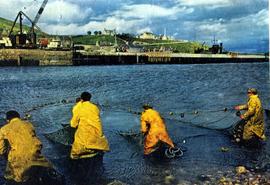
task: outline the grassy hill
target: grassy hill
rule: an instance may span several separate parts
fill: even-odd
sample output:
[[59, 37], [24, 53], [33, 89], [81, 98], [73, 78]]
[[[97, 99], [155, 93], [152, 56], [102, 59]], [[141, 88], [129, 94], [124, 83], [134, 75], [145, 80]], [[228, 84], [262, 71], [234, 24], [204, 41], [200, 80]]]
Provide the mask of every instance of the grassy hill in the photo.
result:
[[[73, 42], [76, 44], [92, 45], [96, 45], [97, 41], [100, 45], [114, 45], [115, 41], [115, 37], [108, 35], [79, 35], [75, 36], [72, 36]], [[118, 39], [117, 38], [117, 42], [123, 44], [123, 42]]]
[[[9, 33], [12, 27], [13, 23], [13, 21], [5, 19], [0, 17], [0, 34], [2, 33], [3, 36], [7, 36]], [[17, 32], [18, 32], [20, 28], [19, 27], [19, 23], [16, 23], [16, 24], [13, 30], [15, 34]], [[36, 34], [39, 35], [45, 35], [47, 34], [38, 30], [36, 30]], [[23, 30], [27, 32], [30, 28], [29, 26], [23, 25]], [[14, 18], [15, 20], [15, 17]]]
[[[205, 49], [209, 48], [206, 46], [201, 46], [203, 45], [197, 42], [186, 42], [174, 40], [164, 40], [144, 39], [140, 39], [136, 38], [133, 36], [129, 36], [128, 38], [124, 37], [121, 37], [121, 35], [117, 35], [116, 40], [117, 40], [117, 44], [121, 46], [125, 45], [128, 40], [129, 44], [133, 44], [137, 46], [142, 48], [147, 51], [149, 50], [154, 51], [152, 50], [157, 50], [157, 51], [161, 49], [169, 50], [176, 53], [193, 53], [198, 49], [204, 47]], [[76, 36], [72, 36], [72, 37], [74, 44], [92, 45], [96, 45], [97, 43], [102, 46], [113, 46], [115, 42], [115, 38], [114, 36], [106, 35], [78, 35]]]

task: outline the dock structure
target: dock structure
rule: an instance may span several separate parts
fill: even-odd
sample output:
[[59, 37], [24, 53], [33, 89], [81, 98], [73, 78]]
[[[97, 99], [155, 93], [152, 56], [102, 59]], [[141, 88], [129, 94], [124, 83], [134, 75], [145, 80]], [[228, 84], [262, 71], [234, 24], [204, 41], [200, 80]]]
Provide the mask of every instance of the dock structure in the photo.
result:
[[269, 62], [269, 55], [247, 55], [234, 53], [222, 54], [199, 54], [181, 53], [159, 52], [140, 52], [136, 53], [120, 52], [109, 53], [95, 54], [85, 52], [71, 51], [48, 50], [34, 49], [0, 49], [0, 66], [50, 66], [91, 65], [118, 65], [141, 64], [200, 64], [223, 63], [241, 63], [264, 62]]
[[46, 66], [63, 65], [61, 66], [73, 65], [72, 61], [73, 55], [71, 51], [53, 51], [37, 49], [0, 49], [0, 66]]
[[88, 54], [82, 54], [78, 53], [74, 54], [73, 63], [75, 65], [101, 65], [124, 64], [200, 64], [221, 63], [241, 63], [264, 62], [269, 62], [269, 56], [265, 55], [244, 55], [234, 53], [222, 54], [198, 54], [180, 53], [158, 52], [133, 53], [118, 52], [120, 53], [109, 53], [96, 55]]

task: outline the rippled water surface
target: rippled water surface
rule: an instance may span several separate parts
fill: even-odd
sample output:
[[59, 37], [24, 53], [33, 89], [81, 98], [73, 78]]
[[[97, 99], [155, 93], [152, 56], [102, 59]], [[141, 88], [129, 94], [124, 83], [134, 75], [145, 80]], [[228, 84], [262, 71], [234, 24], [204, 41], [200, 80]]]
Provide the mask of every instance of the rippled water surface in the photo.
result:
[[[84, 91], [90, 91], [93, 96], [92, 101], [100, 105], [102, 111], [101, 115], [105, 134], [109, 140], [111, 152], [104, 154], [103, 171], [95, 182], [97, 184], [105, 184], [116, 179], [129, 184], [151, 184], [164, 183], [164, 177], [169, 174], [175, 175], [177, 183], [183, 180], [198, 182], [198, 176], [202, 174], [214, 173], [215, 171], [233, 168], [238, 165], [265, 165], [270, 164], [270, 152], [269, 141], [265, 143], [263, 149], [251, 151], [240, 147], [232, 143], [224, 130], [238, 120], [231, 108], [235, 105], [246, 101], [246, 88], [255, 87], [259, 89], [261, 99], [264, 107], [269, 109], [270, 93], [269, 72], [267, 63], [248, 64], [174, 65], [143, 65], [121, 66], [94, 66], [72, 67], [46, 67], [0, 68], [0, 111], [4, 112], [11, 109], [17, 109], [22, 115], [29, 111], [31, 115], [31, 119], [44, 146], [43, 152], [46, 157], [53, 162], [59, 171], [65, 173], [65, 163], [61, 163], [64, 153], [58, 151], [58, 147], [44, 137], [44, 133], [52, 132], [61, 128], [61, 124], [69, 123], [74, 100]], [[174, 141], [186, 150], [182, 158], [171, 161], [159, 162], [143, 158], [141, 146], [135, 142], [127, 140], [116, 133], [120, 131], [126, 131], [130, 130], [139, 131], [140, 125], [140, 116], [133, 113], [142, 111], [141, 106], [145, 103], [149, 103], [157, 109], [165, 119], [169, 133]], [[229, 148], [229, 152], [221, 152], [221, 147]], [[2, 172], [5, 166], [2, 158], [0, 162]], [[69, 103], [61, 103], [66, 99]], [[221, 110], [228, 108], [226, 112]], [[3, 118], [0, 123], [4, 123]]]

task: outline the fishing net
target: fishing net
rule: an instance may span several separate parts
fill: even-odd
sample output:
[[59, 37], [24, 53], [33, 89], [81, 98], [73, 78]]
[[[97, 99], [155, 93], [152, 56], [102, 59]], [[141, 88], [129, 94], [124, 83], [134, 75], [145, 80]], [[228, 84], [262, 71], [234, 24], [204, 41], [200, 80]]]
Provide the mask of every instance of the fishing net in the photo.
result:
[[191, 112], [170, 112], [164, 115], [164, 119], [174, 120], [182, 124], [186, 124], [199, 127], [208, 128], [208, 129], [225, 130], [231, 128], [239, 119], [240, 118], [235, 115], [235, 111], [232, 109], [223, 108], [225, 109], [213, 110], [205, 110], [199, 111], [201, 110], [195, 110]]
[[[230, 131], [235, 123], [240, 119], [235, 115], [235, 111], [231, 110], [223, 109], [222, 110], [208, 111], [204, 111], [182, 112], [178, 112], [161, 113], [161, 115], [165, 120], [169, 120], [175, 123], [175, 127], [177, 124], [184, 125], [189, 125], [198, 127], [202, 127], [210, 129], [226, 130]], [[75, 129], [70, 127], [69, 125], [62, 125], [63, 128], [49, 133], [44, 134], [46, 138], [52, 141], [66, 146], [70, 146], [73, 142], [74, 137]], [[139, 123], [135, 128], [123, 131], [119, 131], [116, 133], [123, 137], [129, 141], [138, 143], [142, 144], [143, 141], [140, 133], [139, 132]], [[117, 109], [118, 110], [114, 110], [123, 117], [128, 117], [129, 120], [131, 115], [133, 114], [139, 118], [140, 113], [130, 110], [126, 111]], [[126, 113], [122, 116], [123, 111]]]
[[56, 131], [50, 133], [46, 133], [44, 134], [46, 138], [53, 142], [67, 146], [71, 146], [74, 140], [75, 129], [70, 127], [69, 125], [63, 125], [63, 128]]

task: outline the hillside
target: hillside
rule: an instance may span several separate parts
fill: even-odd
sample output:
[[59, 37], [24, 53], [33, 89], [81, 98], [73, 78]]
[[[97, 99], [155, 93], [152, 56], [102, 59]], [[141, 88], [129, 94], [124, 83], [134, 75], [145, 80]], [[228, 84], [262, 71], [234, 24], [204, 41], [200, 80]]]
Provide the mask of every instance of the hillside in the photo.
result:
[[[0, 17], [0, 34], [2, 33], [3, 36], [7, 36], [9, 33], [12, 27], [13, 23], [13, 21], [5, 19]], [[18, 20], [17, 22], [13, 30], [14, 30], [15, 33], [19, 31], [19, 27]], [[38, 30], [36, 30], [37, 35], [45, 35], [47, 34]], [[28, 26], [24, 25], [23, 28], [24, 31], [27, 31], [31, 28]]]
[[[115, 44], [115, 38], [114, 36], [106, 35], [79, 35], [75, 36], [72, 36], [72, 37], [74, 44], [92, 45], [96, 45], [97, 43], [101, 45], [104, 45], [111, 46]], [[121, 45], [125, 43], [121, 40], [122, 39], [117, 38], [117, 43]]]
[[[129, 43], [129, 46], [139, 47], [145, 51], [150, 51], [169, 50], [176, 53], [193, 53], [197, 50], [201, 48], [207, 49], [210, 47], [206, 46], [201, 46], [203, 45], [197, 42], [186, 42], [175, 40], [165, 40], [143, 39], [139, 39], [129, 35], [129, 37], [122, 37], [122, 35], [117, 35], [116, 39], [118, 46], [123, 47], [125, 47], [127, 42]], [[114, 36], [106, 35], [79, 35], [75, 36], [72, 36], [72, 37], [74, 44], [93, 45], [99, 44], [101, 46], [113, 46], [115, 43], [115, 38]]]

